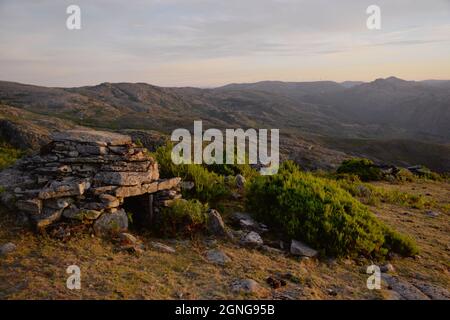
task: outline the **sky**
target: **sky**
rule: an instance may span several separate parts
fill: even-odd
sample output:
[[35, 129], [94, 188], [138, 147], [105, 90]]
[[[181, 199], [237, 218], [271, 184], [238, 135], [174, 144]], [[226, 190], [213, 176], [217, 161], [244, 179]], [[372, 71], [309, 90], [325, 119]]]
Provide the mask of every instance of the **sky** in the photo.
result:
[[[0, 80], [61, 87], [91, 85], [103, 82], [144, 82], [162, 86], [182, 86], [213, 87], [230, 83], [253, 82], [265, 80], [300, 81], [331, 80], [335, 81], [356, 80], [366, 81], [393, 76], [409, 80], [450, 79], [450, 0], [276, 0], [69, 0], [0, 0]], [[70, 30], [66, 28], [67, 8], [72, 3], [81, 8], [81, 30]], [[381, 10], [381, 30], [369, 30], [366, 25], [368, 5], [377, 4]]]

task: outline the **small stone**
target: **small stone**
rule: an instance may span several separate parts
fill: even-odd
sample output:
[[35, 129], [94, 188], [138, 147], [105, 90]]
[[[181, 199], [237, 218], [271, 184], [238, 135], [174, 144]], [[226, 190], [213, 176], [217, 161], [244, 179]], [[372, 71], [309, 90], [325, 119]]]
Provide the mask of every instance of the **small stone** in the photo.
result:
[[264, 288], [254, 280], [252, 279], [241, 279], [243, 280], [238, 280], [234, 281], [231, 285], [231, 288], [232, 292], [236, 293], [253, 294], [267, 294], [267, 290]]
[[236, 192], [232, 192], [231, 195], [231, 196], [234, 200], [238, 200], [242, 199], [242, 195]]
[[238, 174], [235, 179], [236, 183], [236, 187], [239, 189], [243, 189], [245, 185], [246, 181], [245, 177], [240, 174]]
[[277, 289], [283, 287], [281, 286], [286, 286], [286, 281], [282, 279], [278, 279], [273, 277], [268, 277], [266, 280], [266, 281], [273, 289]]
[[162, 243], [156, 242], [151, 242], [150, 245], [155, 249], [159, 251], [164, 253], [168, 253], [172, 254], [176, 252], [175, 249], [169, 246]]
[[239, 223], [241, 228], [244, 229], [248, 230], [249, 229], [253, 229], [257, 228], [257, 223], [252, 219], [243, 219], [239, 221]]
[[215, 249], [211, 249], [213, 250], [209, 250], [206, 255], [206, 259], [210, 262], [215, 264], [222, 265], [222, 266], [230, 262], [231, 262], [231, 260], [223, 251]]
[[99, 198], [102, 202], [107, 210], [109, 208], [114, 208], [119, 206], [120, 205], [120, 201], [115, 197], [111, 195], [107, 194], [103, 194], [99, 196]]
[[318, 252], [305, 244], [301, 242], [296, 240], [292, 240], [290, 249], [290, 253], [293, 255], [299, 256], [314, 257], [318, 255]]
[[68, 207], [73, 201], [72, 199], [68, 198], [55, 198], [57, 199], [52, 199], [45, 201], [45, 206], [54, 209], [64, 209]]
[[16, 250], [17, 246], [13, 243], [10, 242], [5, 244], [0, 247], [0, 256], [3, 256], [8, 254]]
[[426, 212], [426, 215], [430, 217], [437, 217], [441, 214], [438, 212], [429, 210], [429, 211]]
[[37, 216], [33, 216], [33, 220], [34, 220], [36, 228], [39, 230], [43, 229], [60, 219], [62, 215], [63, 209], [58, 209], [44, 208], [43, 213], [42, 215]]
[[158, 184], [158, 191], [163, 190], [168, 190], [178, 186], [180, 184], [181, 180], [181, 178], [177, 177], [175, 178], [160, 180]]
[[264, 251], [271, 254], [283, 254], [284, 252], [282, 250], [272, 247], [266, 245], [262, 245], [261, 248]]
[[119, 236], [120, 242], [121, 240], [121, 245], [135, 245], [138, 241], [138, 239], [134, 236], [128, 233], [120, 233]]
[[381, 272], [385, 273], [394, 272], [395, 272], [395, 269], [393, 265], [389, 263], [387, 263], [387, 264], [380, 267]]
[[79, 213], [80, 213], [80, 209], [75, 205], [70, 205], [68, 208], [64, 209], [63, 214], [62, 212], [63, 217], [70, 219], [76, 219], [81, 220]]
[[187, 190], [187, 191], [191, 190], [195, 187], [195, 183], [191, 181], [182, 181], [180, 184], [182, 190]]
[[331, 296], [337, 296], [337, 292], [333, 289], [329, 288], [328, 290], [327, 288], [327, 293]]
[[244, 245], [250, 246], [254, 246], [254, 247], [263, 245], [263, 240], [259, 234], [253, 231], [252, 231], [248, 233], [241, 239], [241, 240]]
[[87, 219], [88, 220], [95, 220], [99, 218], [103, 211], [99, 210], [82, 210], [78, 213], [79, 216], [79, 220]]
[[38, 199], [34, 199], [30, 200], [20, 200], [16, 202], [16, 205], [18, 209], [24, 212], [34, 215], [38, 215], [41, 213], [42, 209], [42, 203], [43, 202]]

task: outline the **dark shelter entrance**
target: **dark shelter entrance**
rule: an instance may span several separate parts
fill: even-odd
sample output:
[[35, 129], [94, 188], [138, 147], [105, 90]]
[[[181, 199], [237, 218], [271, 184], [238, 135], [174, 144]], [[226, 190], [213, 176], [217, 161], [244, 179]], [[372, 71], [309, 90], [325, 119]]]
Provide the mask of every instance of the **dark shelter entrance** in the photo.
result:
[[153, 194], [142, 194], [144, 195], [135, 196], [124, 198], [123, 209], [128, 213], [132, 213], [132, 220], [134, 225], [139, 228], [146, 227], [150, 226], [152, 224], [154, 217], [153, 198]]

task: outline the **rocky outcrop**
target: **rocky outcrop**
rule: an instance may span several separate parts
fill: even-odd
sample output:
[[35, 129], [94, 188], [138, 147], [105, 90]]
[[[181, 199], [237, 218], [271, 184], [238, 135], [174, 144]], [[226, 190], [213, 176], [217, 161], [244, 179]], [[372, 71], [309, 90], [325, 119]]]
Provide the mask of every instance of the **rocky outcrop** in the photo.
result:
[[1, 200], [27, 216], [37, 229], [42, 229], [62, 219], [92, 223], [96, 233], [101, 234], [119, 233], [125, 231], [128, 225], [127, 208], [127, 198], [132, 197], [134, 203], [130, 206], [137, 214], [148, 215], [150, 220], [159, 207], [169, 205], [172, 200], [180, 197], [180, 178], [159, 179], [158, 165], [145, 148], [133, 144], [129, 136], [114, 133], [88, 130], [73, 130], [54, 134], [51, 142], [42, 148], [40, 153], [18, 161], [15, 166], [0, 173], [0, 184], [3, 190]]

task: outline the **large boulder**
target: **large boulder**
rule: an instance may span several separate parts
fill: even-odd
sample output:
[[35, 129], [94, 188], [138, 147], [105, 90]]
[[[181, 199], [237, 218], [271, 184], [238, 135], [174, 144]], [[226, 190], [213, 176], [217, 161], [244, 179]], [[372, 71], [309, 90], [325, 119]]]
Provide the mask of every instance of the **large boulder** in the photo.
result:
[[94, 226], [94, 230], [96, 235], [103, 236], [110, 236], [119, 234], [128, 230], [128, 217], [125, 211], [121, 209], [111, 213], [106, 212], [101, 215], [100, 218], [95, 221]]
[[232, 234], [230, 233], [225, 224], [220, 214], [217, 210], [213, 209], [210, 209], [207, 214], [208, 215], [207, 224], [207, 228], [210, 233], [216, 236], [222, 237], [233, 238]]

